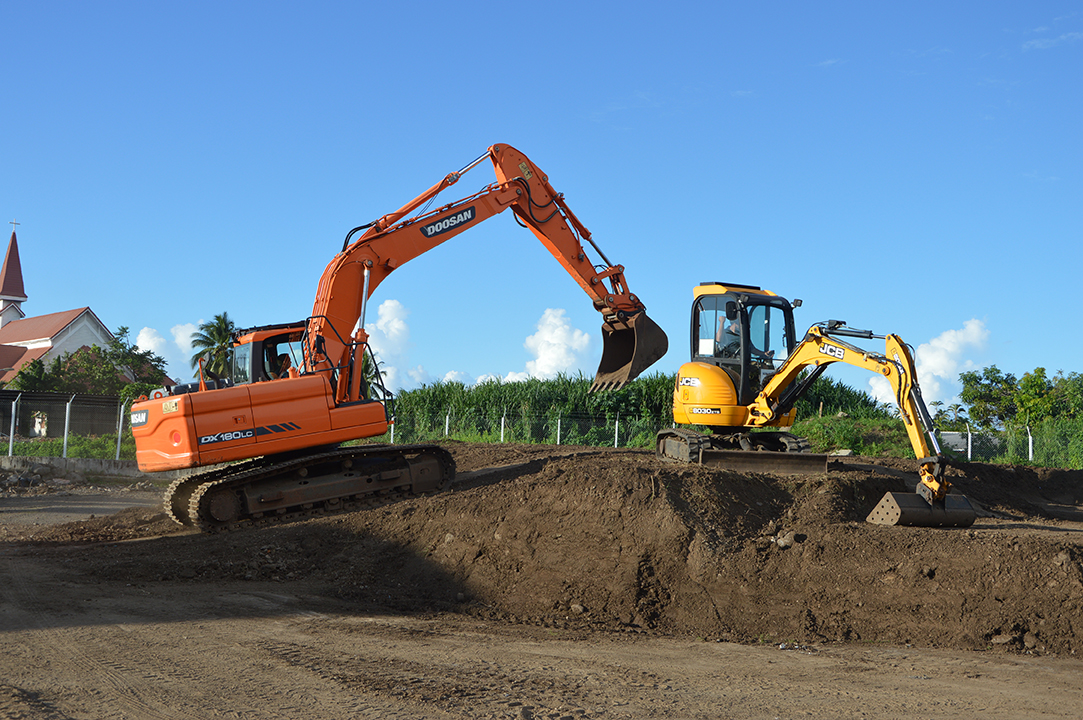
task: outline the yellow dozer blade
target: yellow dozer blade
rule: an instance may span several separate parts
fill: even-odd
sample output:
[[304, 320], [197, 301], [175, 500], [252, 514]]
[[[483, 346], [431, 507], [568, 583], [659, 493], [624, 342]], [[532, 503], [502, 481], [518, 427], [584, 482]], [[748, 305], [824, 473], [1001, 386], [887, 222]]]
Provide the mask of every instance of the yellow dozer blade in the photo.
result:
[[663, 330], [642, 311], [621, 321], [616, 320], [603, 323], [603, 351], [601, 361], [590, 391], [617, 390], [635, 378], [665, 354], [668, 349], [668, 339]]
[[942, 503], [938, 502], [931, 504], [916, 493], [896, 492], [888, 492], [867, 516], [866, 521], [874, 524], [924, 527], [970, 527], [976, 519], [976, 512], [966, 497], [962, 495], [946, 495]]

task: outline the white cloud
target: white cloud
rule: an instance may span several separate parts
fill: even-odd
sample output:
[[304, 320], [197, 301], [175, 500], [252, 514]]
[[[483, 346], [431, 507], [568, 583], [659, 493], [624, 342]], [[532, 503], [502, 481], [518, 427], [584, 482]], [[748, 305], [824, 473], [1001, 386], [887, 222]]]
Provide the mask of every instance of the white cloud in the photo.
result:
[[[955, 330], [947, 330], [931, 340], [918, 346], [915, 351], [915, 362], [922, 395], [927, 404], [937, 400], [948, 400], [956, 394], [957, 377], [961, 371], [973, 367], [973, 363], [965, 358], [967, 352], [983, 349], [990, 334], [984, 323], [976, 318], [965, 322], [963, 328]], [[878, 401], [895, 405], [895, 398], [889, 382], [881, 376], [876, 376], [868, 381], [872, 396]]]
[[457, 382], [467, 386], [475, 384], [474, 379], [469, 374], [462, 371], [449, 371], [443, 376], [442, 381], [446, 383]]
[[205, 321], [201, 320], [197, 323], [186, 323], [173, 326], [170, 331], [176, 346], [185, 356], [190, 357], [194, 352], [192, 342], [192, 337], [198, 330], [199, 325]]
[[534, 355], [534, 359], [526, 363], [526, 370], [529, 376], [541, 379], [550, 379], [562, 372], [569, 372], [579, 365], [579, 356], [590, 348], [590, 338], [585, 332], [571, 327], [563, 309], [546, 309], [537, 325], [537, 331], [526, 339], [524, 347]]
[[148, 327], [144, 327], [139, 332], [135, 340], [135, 345], [142, 351], [149, 351], [162, 356], [166, 345], [166, 341], [156, 329]]
[[506, 382], [520, 382], [531, 378], [548, 379], [577, 369], [584, 354], [590, 351], [591, 339], [585, 332], [571, 327], [563, 309], [546, 309], [537, 323], [534, 333], [525, 338], [524, 346], [532, 356], [524, 371], [512, 371], [501, 375], [486, 373], [474, 380], [471, 374], [462, 370], [449, 370], [435, 376], [421, 365], [410, 366], [410, 330], [407, 322], [410, 312], [400, 301], [389, 299], [381, 303], [377, 311], [377, 320], [367, 328], [372, 349], [380, 363], [380, 368], [386, 386], [393, 391], [437, 382], [460, 382], [466, 385], [473, 385], [496, 379]]
[[407, 376], [413, 384], [418, 385], [428, 384], [434, 382], [432, 377], [420, 364], [414, 368], [409, 368], [405, 371]]
[[1061, 44], [1074, 42], [1083, 39], [1083, 32], [1073, 32], [1063, 34], [1055, 38], [1047, 38], [1032, 40], [1025, 43], [1021, 46], [1023, 51], [1049, 49]]
[[377, 313], [377, 321], [366, 329], [369, 335], [369, 341], [375, 353], [380, 357], [386, 357], [389, 361], [393, 358], [402, 358], [406, 353], [409, 347], [409, 329], [406, 320], [410, 312], [399, 300], [389, 299], [384, 301], [379, 305]]
[[169, 376], [176, 380], [187, 377], [191, 374], [190, 357], [194, 352], [191, 341], [193, 334], [198, 330], [198, 324], [188, 323], [174, 326], [170, 332], [172, 343], [154, 328], [145, 327], [140, 330], [135, 339], [135, 345], [141, 350], [154, 352], [166, 361], [166, 371]]
[[366, 327], [372, 351], [377, 360], [385, 386], [394, 392], [408, 384], [417, 385], [430, 381], [427, 374], [421, 366], [411, 369], [401, 369], [408, 361], [407, 355], [410, 344], [410, 331], [406, 321], [410, 312], [399, 300], [389, 299], [382, 302], [377, 309], [377, 320]]
[[571, 373], [579, 367], [582, 355], [589, 352], [591, 343], [589, 335], [582, 331], [571, 327], [563, 309], [555, 309], [549, 308], [544, 311], [536, 326], [536, 332], [526, 338], [524, 346], [533, 356], [532, 360], [527, 361], [525, 371], [509, 371], [502, 376], [488, 373], [480, 376], [474, 384], [480, 384], [492, 380], [500, 380], [504, 382], [524, 382], [532, 378], [543, 379], [551, 379], [562, 373]]

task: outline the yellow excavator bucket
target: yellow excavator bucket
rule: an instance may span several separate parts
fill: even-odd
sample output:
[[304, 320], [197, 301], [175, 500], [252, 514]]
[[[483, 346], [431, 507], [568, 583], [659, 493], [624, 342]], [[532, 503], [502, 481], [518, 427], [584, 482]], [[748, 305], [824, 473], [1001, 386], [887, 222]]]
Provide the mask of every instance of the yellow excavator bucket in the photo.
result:
[[662, 329], [642, 311], [623, 320], [608, 321], [602, 324], [603, 338], [603, 351], [601, 361], [589, 392], [619, 389], [639, 375], [668, 351], [668, 338]]

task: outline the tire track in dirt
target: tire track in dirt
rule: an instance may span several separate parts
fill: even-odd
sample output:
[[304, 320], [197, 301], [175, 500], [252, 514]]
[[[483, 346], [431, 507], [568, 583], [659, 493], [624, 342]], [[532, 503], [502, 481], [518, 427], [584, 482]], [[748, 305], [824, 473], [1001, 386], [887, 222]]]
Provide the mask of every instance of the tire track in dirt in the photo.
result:
[[[16, 567], [10, 557], [4, 557], [4, 572], [0, 579], [5, 602], [22, 610], [22, 631], [33, 631], [33, 655], [43, 668], [48, 667], [50, 674], [76, 678], [78, 685], [92, 687], [108, 686], [111, 695], [103, 701], [122, 712], [150, 720], [199, 720], [205, 716], [178, 710], [161, 701], [162, 678], [148, 678], [144, 670], [115, 661], [115, 647], [89, 636], [80, 627], [59, 625], [55, 621], [55, 610], [42, 594], [40, 584], [28, 582], [27, 567]], [[42, 571], [33, 573], [38, 582], [46, 574]]]

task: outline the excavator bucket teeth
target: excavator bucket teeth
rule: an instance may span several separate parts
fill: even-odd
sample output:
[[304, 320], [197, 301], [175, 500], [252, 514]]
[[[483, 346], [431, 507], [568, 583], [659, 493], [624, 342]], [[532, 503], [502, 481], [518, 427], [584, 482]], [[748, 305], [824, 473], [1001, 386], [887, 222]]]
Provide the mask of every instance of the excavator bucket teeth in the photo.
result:
[[895, 492], [888, 492], [866, 518], [867, 522], [881, 525], [929, 527], [958, 527], [963, 528], [971, 526], [976, 518], [976, 512], [966, 497], [962, 495], [946, 495], [943, 504], [938, 503], [931, 505], [917, 493]]
[[622, 321], [603, 322], [603, 351], [600, 364], [589, 392], [619, 389], [639, 375], [664, 355], [668, 349], [668, 339], [665, 332], [642, 311]]

